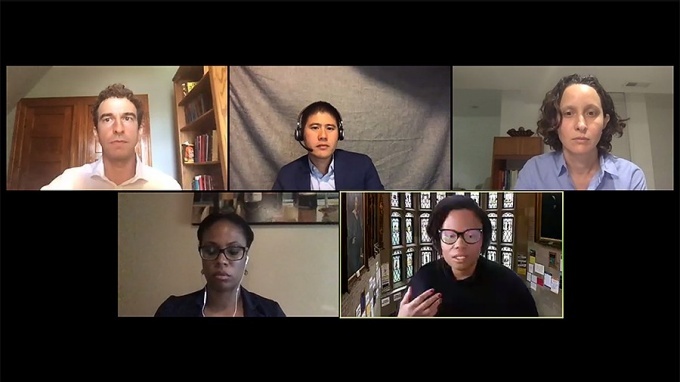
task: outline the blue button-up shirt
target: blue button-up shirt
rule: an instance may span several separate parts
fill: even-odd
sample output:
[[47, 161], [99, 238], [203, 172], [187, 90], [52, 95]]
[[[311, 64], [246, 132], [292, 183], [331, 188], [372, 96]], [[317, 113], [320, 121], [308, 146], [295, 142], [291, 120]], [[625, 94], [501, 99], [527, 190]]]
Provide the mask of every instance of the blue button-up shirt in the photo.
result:
[[325, 175], [321, 173], [321, 171], [317, 169], [313, 163], [308, 159], [310, 170], [310, 180], [311, 190], [335, 190], [334, 169], [334, 156], [329, 166], [328, 172]]
[[[567, 169], [563, 153], [554, 151], [530, 158], [520, 171], [514, 190], [575, 190]], [[587, 189], [592, 190], [647, 190], [646, 180], [643, 171], [635, 164], [625, 159], [608, 154], [600, 157], [600, 170], [592, 179]]]

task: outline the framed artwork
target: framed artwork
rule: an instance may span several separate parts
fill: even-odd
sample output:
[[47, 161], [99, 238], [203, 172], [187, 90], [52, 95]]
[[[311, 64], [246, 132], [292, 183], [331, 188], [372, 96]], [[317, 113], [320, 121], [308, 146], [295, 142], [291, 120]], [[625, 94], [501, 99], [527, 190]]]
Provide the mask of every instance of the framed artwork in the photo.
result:
[[193, 194], [192, 213], [191, 221], [192, 225], [199, 225], [203, 219], [209, 215], [217, 210], [219, 193], [201, 192], [196, 192]]
[[194, 192], [194, 199], [192, 224], [198, 224], [209, 212], [218, 211], [224, 213], [236, 213], [241, 216], [251, 225], [311, 224], [339, 224], [339, 192], [198, 192]]
[[347, 282], [359, 271], [366, 265], [366, 257], [364, 238], [365, 217], [364, 208], [365, 201], [363, 193], [343, 193], [342, 202], [342, 228], [341, 226], [343, 240], [342, 245], [342, 269], [343, 291]]
[[558, 247], [562, 247], [562, 192], [558, 193], [536, 193], [536, 200], [535, 233], [535, 241], [548, 246]]

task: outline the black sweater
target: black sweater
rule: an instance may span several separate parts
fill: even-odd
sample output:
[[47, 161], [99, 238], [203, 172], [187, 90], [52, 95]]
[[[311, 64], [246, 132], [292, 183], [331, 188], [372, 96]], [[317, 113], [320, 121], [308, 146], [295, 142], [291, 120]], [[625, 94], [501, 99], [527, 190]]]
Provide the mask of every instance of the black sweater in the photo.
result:
[[515, 273], [506, 267], [480, 256], [473, 275], [463, 280], [456, 280], [450, 267], [442, 258], [422, 266], [409, 283], [412, 289], [412, 299], [431, 288], [442, 294], [443, 300], [436, 317], [537, 317], [538, 313], [535, 302], [529, 290], [522, 279]]

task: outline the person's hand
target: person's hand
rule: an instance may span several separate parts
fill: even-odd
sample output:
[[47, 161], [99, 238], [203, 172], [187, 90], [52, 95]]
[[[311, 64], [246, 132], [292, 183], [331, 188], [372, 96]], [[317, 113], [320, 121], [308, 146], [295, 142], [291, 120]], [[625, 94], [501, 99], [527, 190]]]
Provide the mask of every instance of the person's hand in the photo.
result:
[[424, 292], [420, 295], [412, 299], [412, 291], [410, 286], [408, 289], [401, 302], [399, 308], [398, 317], [433, 317], [437, 312], [442, 300], [441, 293], [435, 293], [434, 289], [430, 289]]

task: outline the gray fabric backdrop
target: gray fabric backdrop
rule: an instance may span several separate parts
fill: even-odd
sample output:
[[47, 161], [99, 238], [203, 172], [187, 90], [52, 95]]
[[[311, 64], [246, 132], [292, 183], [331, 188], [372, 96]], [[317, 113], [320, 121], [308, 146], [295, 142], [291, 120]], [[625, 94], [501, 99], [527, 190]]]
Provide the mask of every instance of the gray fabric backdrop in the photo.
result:
[[339, 142], [337, 148], [363, 153], [371, 157], [387, 190], [451, 190], [451, 67], [325, 67], [291, 66], [287, 67], [229, 67], [229, 189], [234, 190], [269, 190], [282, 166], [306, 153], [293, 136], [299, 112], [310, 103], [321, 100], [329, 102], [337, 108], [342, 116], [346, 139]]

